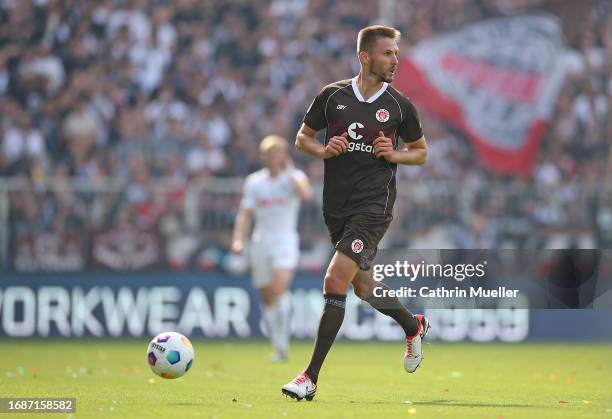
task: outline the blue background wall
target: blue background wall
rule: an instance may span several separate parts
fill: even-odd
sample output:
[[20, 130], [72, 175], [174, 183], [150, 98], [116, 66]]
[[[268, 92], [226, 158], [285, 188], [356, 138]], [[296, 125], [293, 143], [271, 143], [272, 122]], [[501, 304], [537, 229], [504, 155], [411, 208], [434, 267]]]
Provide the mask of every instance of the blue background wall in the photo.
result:
[[[0, 274], [0, 337], [8, 338], [42, 336], [87, 337], [147, 337], [166, 330], [177, 330], [195, 338], [259, 337], [263, 334], [256, 293], [247, 277], [237, 277], [219, 273], [184, 274], [166, 273], [90, 273], [84, 274]], [[463, 341], [584, 340], [612, 340], [612, 310], [426, 310], [433, 326], [429, 338], [447, 341]], [[402, 338], [401, 329], [388, 317], [380, 315], [351, 295], [348, 302], [345, 320], [340, 334], [342, 338], [354, 340], [393, 340]], [[311, 338], [316, 331], [322, 304], [320, 275], [298, 275], [292, 285], [292, 331], [295, 338]]]

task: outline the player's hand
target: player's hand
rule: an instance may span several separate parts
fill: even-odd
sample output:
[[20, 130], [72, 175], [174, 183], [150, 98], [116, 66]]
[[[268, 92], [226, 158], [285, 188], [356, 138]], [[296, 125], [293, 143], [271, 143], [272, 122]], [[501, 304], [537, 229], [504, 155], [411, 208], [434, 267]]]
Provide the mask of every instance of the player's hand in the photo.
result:
[[284, 172], [293, 186], [295, 191], [299, 189], [298, 181], [295, 179], [294, 172], [295, 167], [293, 161], [290, 156], [287, 155], [287, 156], [283, 163], [283, 168]]
[[323, 158], [325, 159], [337, 156], [347, 151], [348, 146], [348, 142], [347, 137], [349, 133], [345, 132], [340, 136], [334, 136], [330, 138], [325, 146], [324, 151]]
[[391, 138], [386, 137], [382, 131], [379, 131], [379, 136], [373, 141], [374, 153], [376, 157], [384, 157], [389, 162], [394, 150], [393, 143]]
[[244, 251], [244, 242], [241, 240], [233, 240], [232, 243], [231, 248], [231, 252], [237, 255], [242, 255], [242, 254]]
[[293, 171], [294, 167], [294, 164], [292, 158], [288, 155], [287, 155], [283, 162], [282, 166], [283, 170], [288, 171], [289, 173]]

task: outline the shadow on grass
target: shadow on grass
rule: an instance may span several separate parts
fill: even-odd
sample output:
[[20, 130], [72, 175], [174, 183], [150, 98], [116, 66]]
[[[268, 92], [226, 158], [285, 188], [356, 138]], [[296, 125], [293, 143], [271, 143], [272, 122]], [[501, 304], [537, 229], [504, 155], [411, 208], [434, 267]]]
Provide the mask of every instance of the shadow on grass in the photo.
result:
[[501, 408], [505, 407], [510, 408], [532, 408], [545, 407], [543, 406], [529, 404], [507, 403], [492, 403], [470, 402], [465, 401], [461, 400], [430, 400], [428, 401], [417, 401], [413, 402], [414, 405], [435, 406], [448, 406], [471, 407], [486, 407]]
[[352, 400], [348, 403], [355, 404], [384, 405], [404, 404], [406, 405], [437, 406], [475, 407], [496, 408], [545, 408], [546, 406], [528, 404], [510, 403], [500, 403], [498, 404], [492, 403], [470, 402], [462, 400], [449, 400], [444, 399], [440, 400], [433, 400], [415, 401], [409, 404], [407, 403], [399, 403], [386, 401], [370, 400], [371, 401], [366, 400], [356, 401]]

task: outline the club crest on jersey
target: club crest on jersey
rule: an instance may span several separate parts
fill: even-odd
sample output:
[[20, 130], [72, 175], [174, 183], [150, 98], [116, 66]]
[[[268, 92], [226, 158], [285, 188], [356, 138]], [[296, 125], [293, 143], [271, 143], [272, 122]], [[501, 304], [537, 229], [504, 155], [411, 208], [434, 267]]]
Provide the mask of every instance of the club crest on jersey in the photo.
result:
[[354, 253], [358, 254], [361, 253], [364, 247], [362, 240], [358, 239], [356, 239], [352, 241], [351, 245], [351, 249]]
[[390, 114], [388, 110], [384, 109], [380, 109], [376, 111], [376, 119], [380, 122], [386, 122], [389, 120]]

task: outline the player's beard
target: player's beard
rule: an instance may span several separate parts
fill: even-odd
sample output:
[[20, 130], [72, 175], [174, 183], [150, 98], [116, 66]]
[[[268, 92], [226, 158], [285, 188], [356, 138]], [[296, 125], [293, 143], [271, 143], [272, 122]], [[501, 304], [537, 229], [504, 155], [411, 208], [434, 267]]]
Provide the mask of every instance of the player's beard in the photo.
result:
[[390, 83], [393, 81], [393, 77], [387, 77], [387, 73], [382, 66], [379, 66], [374, 60], [370, 60], [370, 74], [378, 78], [380, 82], [383, 82]]

